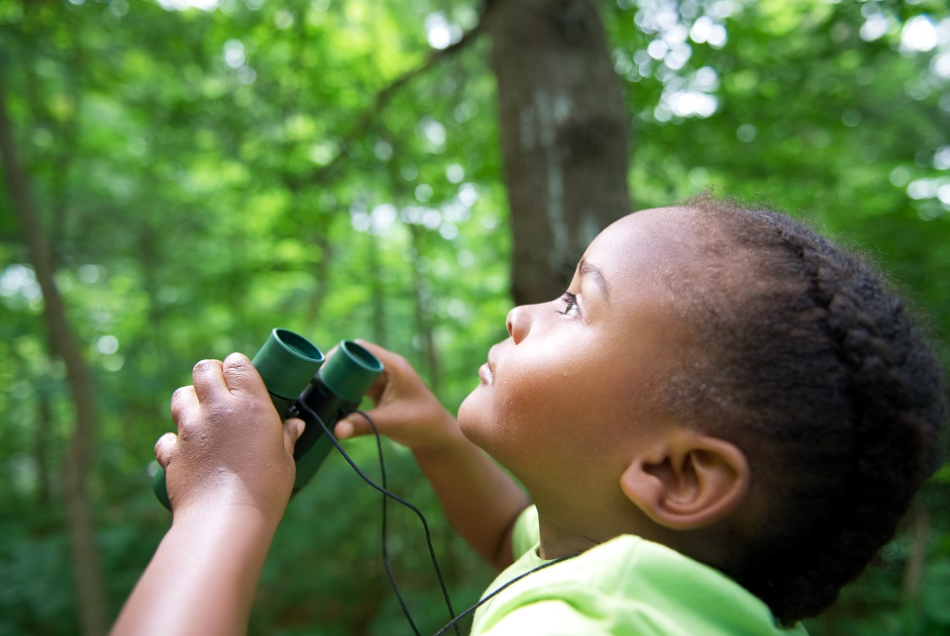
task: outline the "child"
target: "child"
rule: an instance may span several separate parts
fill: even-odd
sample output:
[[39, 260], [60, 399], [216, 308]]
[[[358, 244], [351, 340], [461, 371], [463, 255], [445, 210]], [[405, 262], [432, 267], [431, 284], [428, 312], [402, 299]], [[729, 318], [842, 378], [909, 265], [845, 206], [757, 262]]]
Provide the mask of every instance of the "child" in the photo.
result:
[[[609, 226], [589, 247], [562, 299], [512, 310], [507, 319], [508, 339], [492, 347], [479, 373], [480, 384], [462, 404], [457, 421], [446, 412], [403, 358], [364, 342], [388, 369], [370, 393], [378, 407], [370, 412], [381, 433], [410, 448], [444, 505], [449, 521], [483, 557], [502, 571], [488, 593], [531, 571], [479, 607], [472, 634], [602, 634], [671, 635], [804, 633], [797, 621], [823, 611], [889, 539], [918, 487], [938, 466], [937, 446], [948, 415], [942, 370], [900, 301], [868, 266], [786, 217], [703, 198], [682, 207], [640, 211]], [[166, 472], [175, 521], [119, 618], [114, 634], [243, 632], [260, 569], [293, 485], [292, 447], [302, 422], [280, 424], [259, 378], [245, 357], [233, 353], [222, 363], [208, 360], [195, 366], [194, 385], [176, 391], [171, 408], [180, 434], [160, 438], [155, 451]], [[352, 415], [334, 428], [339, 439], [371, 433], [363, 419]], [[532, 501], [484, 452], [521, 480]]]

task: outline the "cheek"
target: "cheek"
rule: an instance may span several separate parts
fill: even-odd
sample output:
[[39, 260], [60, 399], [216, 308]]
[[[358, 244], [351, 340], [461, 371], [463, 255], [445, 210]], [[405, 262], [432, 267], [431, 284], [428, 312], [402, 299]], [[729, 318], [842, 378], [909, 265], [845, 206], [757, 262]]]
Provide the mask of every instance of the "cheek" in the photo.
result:
[[519, 351], [520, 357], [511, 356], [496, 367], [495, 382], [490, 386], [481, 386], [466, 399], [459, 411], [459, 420], [463, 431], [468, 438], [511, 469], [518, 465], [548, 460], [556, 461], [561, 450], [572, 445], [571, 438], [583, 434], [587, 387], [572, 365], [566, 363], [563, 355], [544, 355], [528, 356], [529, 351]]
[[522, 345], [523, 349], [508, 358], [496, 368], [495, 381], [491, 388], [493, 404], [496, 416], [500, 420], [514, 423], [529, 422], [546, 419], [564, 402], [569, 401], [571, 390], [571, 367], [554, 347], [528, 349]]

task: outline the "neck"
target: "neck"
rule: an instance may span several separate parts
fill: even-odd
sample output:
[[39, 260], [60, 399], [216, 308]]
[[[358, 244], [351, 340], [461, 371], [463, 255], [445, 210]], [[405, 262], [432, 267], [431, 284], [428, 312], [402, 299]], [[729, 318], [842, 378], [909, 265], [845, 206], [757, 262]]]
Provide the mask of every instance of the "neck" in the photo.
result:
[[577, 555], [599, 544], [599, 541], [576, 530], [544, 516], [539, 513], [540, 547], [539, 552], [542, 559], [548, 560]]
[[561, 506], [559, 500], [550, 501], [546, 498], [536, 497], [535, 502], [539, 513], [540, 557], [547, 560], [576, 555], [623, 534], [633, 534], [650, 540], [666, 543], [672, 538], [665, 535], [670, 532], [658, 526], [625, 498], [612, 501], [604, 499], [594, 502], [589, 498], [569, 507]]

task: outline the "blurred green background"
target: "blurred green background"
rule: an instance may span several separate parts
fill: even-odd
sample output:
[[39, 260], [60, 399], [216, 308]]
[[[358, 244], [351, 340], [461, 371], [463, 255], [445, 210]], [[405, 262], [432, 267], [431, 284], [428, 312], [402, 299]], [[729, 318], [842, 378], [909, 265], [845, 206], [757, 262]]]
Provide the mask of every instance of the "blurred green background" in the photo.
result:
[[[20, 170], [5, 161], [0, 215], [0, 634], [97, 634], [113, 620], [171, 520], [150, 492], [148, 467], [155, 439], [172, 427], [167, 401], [200, 358], [255, 351], [275, 325], [297, 330], [327, 349], [341, 338], [366, 337], [408, 356], [450, 410], [475, 386], [488, 346], [505, 336], [512, 243], [489, 37], [478, 30], [484, 6], [477, 0], [5, 0], [0, 3], [0, 55], [4, 117]], [[761, 0], [606, 0], [597, 4], [614, 69], [623, 82], [630, 130], [628, 181], [635, 209], [665, 205], [715, 184], [734, 196], [761, 196], [873, 255], [925, 316], [945, 362], [950, 351], [950, 13], [943, 1]], [[272, 547], [251, 618], [251, 634], [409, 634], [385, 579], [379, 557], [380, 499], [333, 455], [315, 480], [291, 505]], [[831, 611], [808, 624], [813, 634], [950, 634], [950, 473], [946, 468], [931, 481], [901, 534]], [[426, 511], [457, 610], [475, 601], [492, 575], [449, 529], [409, 453], [387, 442], [390, 487]], [[431, 634], [446, 620], [416, 517], [391, 507], [390, 546], [396, 574], [419, 626]], [[44, 245], [94, 402], [92, 419], [80, 421], [59, 341], [50, 338], [35, 254], [25, 247], [24, 190]], [[370, 474], [378, 474], [370, 439], [347, 445]], [[83, 542], [83, 522], [95, 535]]]

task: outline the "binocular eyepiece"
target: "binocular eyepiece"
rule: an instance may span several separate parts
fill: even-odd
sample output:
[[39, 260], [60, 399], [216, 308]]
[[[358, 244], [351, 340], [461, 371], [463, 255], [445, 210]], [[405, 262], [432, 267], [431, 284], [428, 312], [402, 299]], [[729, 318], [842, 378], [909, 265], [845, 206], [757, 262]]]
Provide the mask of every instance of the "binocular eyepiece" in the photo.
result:
[[[329, 361], [315, 345], [305, 338], [289, 330], [275, 328], [251, 362], [261, 376], [281, 420], [296, 416], [305, 421], [306, 427], [295, 446], [296, 477], [293, 490], [294, 494], [306, 485], [315, 474], [333, 446], [313, 416], [319, 417], [329, 429], [341, 418], [356, 409], [363, 396], [383, 370], [383, 364], [369, 351], [355, 342], [343, 340]], [[153, 479], [153, 489], [160, 502], [170, 510], [164, 472], [160, 467]]]

